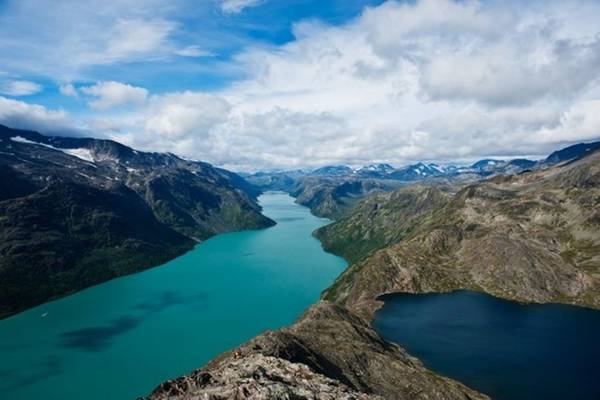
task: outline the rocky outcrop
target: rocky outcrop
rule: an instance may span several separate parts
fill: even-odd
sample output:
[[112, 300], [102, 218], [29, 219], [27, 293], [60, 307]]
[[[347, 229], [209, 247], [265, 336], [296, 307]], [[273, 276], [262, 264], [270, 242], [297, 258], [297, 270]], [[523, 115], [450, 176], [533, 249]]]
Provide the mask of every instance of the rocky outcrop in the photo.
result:
[[184, 160], [171, 154], [139, 152], [113, 141], [92, 139], [49, 137], [31, 131], [15, 130], [0, 125], [0, 278], [0, 319], [27, 308], [118, 276], [135, 272], [161, 264], [189, 250], [198, 242], [218, 233], [236, 230], [262, 228], [275, 223], [263, 215], [255, 200], [257, 192], [239, 176], [204, 163]]
[[343, 307], [329, 302], [323, 301], [312, 307], [290, 328], [265, 333], [212, 361], [205, 367], [187, 376], [164, 383], [149, 396], [147, 400], [170, 399], [352, 399], [482, 399], [486, 397], [453, 380], [436, 375], [425, 368], [421, 363], [398, 346], [384, 341], [366, 322]]

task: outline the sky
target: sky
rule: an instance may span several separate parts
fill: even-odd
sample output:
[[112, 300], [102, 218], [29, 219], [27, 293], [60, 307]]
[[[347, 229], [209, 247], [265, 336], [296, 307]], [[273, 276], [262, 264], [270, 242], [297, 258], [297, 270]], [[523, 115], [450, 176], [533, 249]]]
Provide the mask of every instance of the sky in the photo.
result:
[[34, 129], [46, 134], [110, 138], [141, 150], [169, 152], [236, 170], [287, 169], [337, 164], [361, 165], [384, 161], [399, 166], [417, 161], [465, 162], [483, 158], [540, 157], [567, 144], [600, 139], [600, 1], [423, 0], [409, 1], [353, 0], [91, 0], [0, 0], [0, 123], [17, 128]]

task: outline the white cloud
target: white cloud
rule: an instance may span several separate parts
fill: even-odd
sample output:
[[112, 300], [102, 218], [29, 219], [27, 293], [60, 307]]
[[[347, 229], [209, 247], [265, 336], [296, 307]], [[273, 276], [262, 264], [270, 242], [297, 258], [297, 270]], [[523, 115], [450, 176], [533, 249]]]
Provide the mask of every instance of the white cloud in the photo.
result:
[[97, 109], [106, 109], [118, 106], [129, 105], [143, 105], [149, 93], [146, 89], [114, 81], [102, 81], [90, 86], [80, 88], [82, 93], [95, 97], [96, 99], [89, 102], [90, 107]]
[[93, 0], [83, 0], [75, 2], [68, 0], [54, 0], [51, 8], [43, 0], [11, 0], [4, 3], [0, 17], [0, 63], [4, 69], [12, 73], [41, 75], [61, 81], [75, 81], [82, 78], [89, 79], [85, 74], [88, 69], [100, 65], [110, 65], [168, 58], [172, 54], [174, 47], [172, 38], [178, 27], [172, 18], [174, 9], [181, 5], [182, 0], [122, 0], [104, 3]]
[[127, 60], [133, 60], [148, 56], [155, 57], [160, 54], [160, 50], [166, 45], [166, 40], [170, 33], [174, 30], [175, 26], [173, 22], [160, 19], [118, 19], [113, 25], [106, 38], [103, 49], [96, 53], [97, 49], [92, 49], [91, 53], [87, 54], [95, 64], [107, 64]]
[[[398, 165], [418, 160], [448, 160], [481, 158], [493, 155], [524, 155], [548, 153], [561, 144], [600, 138], [600, 24], [600, 3], [583, 1], [501, 2], [425, 0], [414, 2], [389, 2], [366, 10], [355, 19], [338, 27], [312, 21], [300, 22], [294, 26], [295, 39], [281, 46], [246, 48], [227, 67], [244, 72], [246, 78], [218, 91], [207, 93], [185, 91], [151, 96], [146, 90], [116, 82], [101, 82], [80, 92], [95, 97], [90, 104], [98, 110], [85, 121], [91, 129], [136, 147], [157, 151], [168, 151], [234, 168], [291, 167], [316, 166], [329, 163], [365, 164], [377, 159]], [[151, 24], [152, 35], [134, 23], [117, 27], [111, 24], [102, 38], [94, 37], [90, 47], [74, 39], [85, 51], [76, 51], [77, 58], [98, 47], [111, 63], [175, 52], [187, 57], [202, 56], [202, 47], [170, 47], [169, 38], [176, 26], [147, 15], [127, 15], [124, 20]], [[149, 45], [131, 43], [110, 45], [115, 37], [147, 38]], [[129, 106], [116, 112], [108, 108], [125, 105]]]
[[227, 13], [232, 14], [238, 13], [244, 10], [245, 8], [254, 7], [262, 3], [264, 0], [216, 0], [220, 2], [220, 6], [223, 12]]
[[594, 25], [583, 29], [579, 19], [564, 19], [574, 11], [566, 12], [558, 2], [547, 4], [543, 14], [534, 8], [499, 8], [489, 3], [426, 0], [411, 4], [389, 2], [368, 10], [355, 20], [338, 27], [304, 21], [294, 26], [295, 40], [277, 48], [250, 48], [237, 56], [235, 61], [250, 77], [215, 94], [185, 92], [152, 97], [145, 107], [120, 120], [111, 120], [113, 136], [134, 146], [172, 151], [234, 168], [287, 167], [316, 166], [331, 163], [365, 164], [373, 160], [388, 161], [397, 165], [418, 160], [464, 160], [490, 156], [512, 156], [548, 153], [564, 143], [595, 139], [600, 135], [597, 116], [600, 112], [599, 94], [600, 28]]
[[586, 141], [600, 138], [600, 99], [593, 100], [578, 102], [574, 104], [560, 116], [559, 122], [554, 126], [544, 128], [536, 132], [535, 139], [543, 143], [548, 142], [552, 143], [561, 142]]
[[175, 54], [180, 56], [187, 57], [212, 57], [216, 55], [214, 53], [203, 49], [199, 46], [195, 45], [191, 45], [175, 51]]
[[0, 96], [0, 123], [12, 127], [35, 130], [62, 135], [73, 135], [79, 133], [69, 115], [64, 110], [50, 110], [40, 105], [32, 104], [3, 97]]
[[42, 86], [34, 82], [23, 80], [13, 80], [1, 83], [0, 84], [0, 93], [5, 95], [14, 96], [26, 96], [34, 94], [43, 90]]
[[221, 98], [207, 94], [190, 92], [183, 92], [153, 97], [148, 107], [145, 111], [145, 121], [144, 128], [146, 132], [154, 133], [170, 139], [176, 139], [191, 133], [201, 139], [215, 125], [227, 121], [230, 108], [230, 104]]
[[65, 96], [77, 98], [79, 95], [77, 90], [72, 84], [68, 83], [69, 84], [64, 84], [59, 86], [59, 92]]

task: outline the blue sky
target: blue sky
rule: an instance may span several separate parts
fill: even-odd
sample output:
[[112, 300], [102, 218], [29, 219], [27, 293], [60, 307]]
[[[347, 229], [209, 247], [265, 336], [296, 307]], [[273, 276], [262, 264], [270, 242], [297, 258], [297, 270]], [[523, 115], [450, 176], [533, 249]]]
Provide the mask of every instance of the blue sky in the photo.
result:
[[399, 165], [419, 160], [445, 162], [491, 157], [540, 156], [564, 144], [597, 139], [600, 128], [600, 3], [593, 1], [487, 1], [420, 0], [412, 1], [320, 0], [79, 0], [0, 0], [0, 123], [54, 134], [108, 137], [145, 150], [173, 152], [235, 169], [292, 168], [336, 163], [359, 164], [386, 162]]

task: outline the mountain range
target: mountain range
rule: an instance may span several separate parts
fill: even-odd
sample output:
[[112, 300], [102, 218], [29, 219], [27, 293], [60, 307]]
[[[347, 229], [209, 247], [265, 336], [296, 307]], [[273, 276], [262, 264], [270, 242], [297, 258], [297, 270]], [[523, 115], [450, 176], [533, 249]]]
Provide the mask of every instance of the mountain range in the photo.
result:
[[296, 198], [298, 203], [307, 206], [316, 215], [333, 219], [338, 219], [355, 206], [360, 199], [375, 193], [386, 192], [411, 184], [421, 182], [472, 182], [502, 174], [519, 174], [527, 171], [545, 168], [583, 155], [600, 147], [600, 142], [573, 145], [554, 152], [546, 158], [537, 161], [519, 158], [506, 160], [494, 159], [483, 159], [468, 165], [439, 164], [419, 162], [398, 168], [386, 163], [372, 164], [357, 168], [341, 165], [325, 166], [314, 170], [272, 171], [262, 171], [254, 173], [241, 173], [246, 180], [262, 190], [284, 190]]

